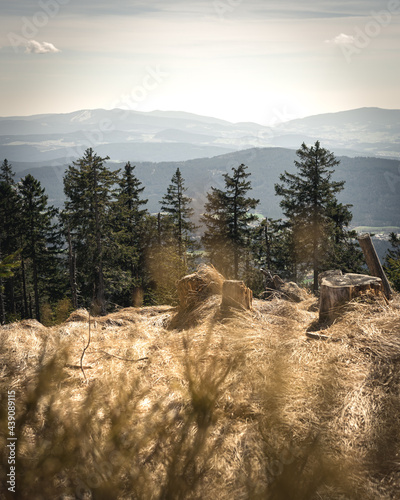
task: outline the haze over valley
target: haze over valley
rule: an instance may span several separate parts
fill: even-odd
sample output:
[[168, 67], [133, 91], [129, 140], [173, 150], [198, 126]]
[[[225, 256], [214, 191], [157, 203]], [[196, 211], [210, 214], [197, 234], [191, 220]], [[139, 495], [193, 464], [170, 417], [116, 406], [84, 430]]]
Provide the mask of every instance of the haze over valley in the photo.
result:
[[129, 161], [136, 166], [136, 174], [144, 185], [149, 210], [154, 213], [160, 210], [159, 201], [178, 165], [184, 177], [197, 214], [201, 213], [207, 192], [211, 186], [218, 187], [223, 183], [223, 174], [243, 163], [249, 167], [254, 196], [260, 200], [258, 211], [265, 216], [277, 218], [282, 216], [274, 188], [284, 170], [295, 172], [296, 151], [303, 141], [311, 145], [317, 140], [339, 158], [341, 162], [334, 175], [337, 180], [346, 180], [345, 188], [339, 196], [341, 202], [352, 204], [353, 225], [379, 227], [400, 226], [400, 198], [398, 194], [400, 186], [400, 174], [398, 157], [400, 153], [400, 111], [375, 108], [365, 108], [349, 111], [315, 116], [294, 120], [268, 127], [253, 123], [232, 123], [223, 120], [181, 112], [138, 112], [120, 110], [83, 110], [66, 114], [47, 114], [24, 117], [0, 117], [0, 157], [10, 160], [19, 179], [31, 172], [43, 185], [52, 204], [61, 207], [64, 199], [62, 178], [66, 167], [81, 156], [87, 147], [92, 147], [99, 156], [109, 156], [112, 167], [119, 168]]

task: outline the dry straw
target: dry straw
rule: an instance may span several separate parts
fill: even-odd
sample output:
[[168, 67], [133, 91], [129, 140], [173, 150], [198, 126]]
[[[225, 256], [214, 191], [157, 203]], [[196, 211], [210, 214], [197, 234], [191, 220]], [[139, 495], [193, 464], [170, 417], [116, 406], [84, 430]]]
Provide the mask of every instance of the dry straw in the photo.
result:
[[[310, 298], [296, 305], [276, 299], [270, 302], [254, 301], [254, 311], [220, 313], [220, 295], [206, 293], [185, 310], [165, 307], [127, 309], [93, 320], [90, 344], [85, 354], [87, 385], [77, 367], [87, 339], [87, 317], [82, 310], [73, 314], [65, 324], [51, 328], [17, 323], [0, 329], [2, 382], [2, 398], [12, 388], [17, 394], [18, 463], [17, 468], [18, 499], [82, 498], [103, 499], [269, 499], [273, 500], [398, 499], [400, 468], [400, 312], [398, 295], [389, 306], [378, 303], [354, 303], [331, 325], [319, 325], [327, 340], [311, 340], [305, 335], [309, 329], [318, 330], [315, 302]], [[7, 417], [2, 403], [1, 423], [4, 430]], [[3, 478], [7, 472], [5, 461], [0, 465]], [[3, 431], [0, 443], [4, 450], [6, 435]]]

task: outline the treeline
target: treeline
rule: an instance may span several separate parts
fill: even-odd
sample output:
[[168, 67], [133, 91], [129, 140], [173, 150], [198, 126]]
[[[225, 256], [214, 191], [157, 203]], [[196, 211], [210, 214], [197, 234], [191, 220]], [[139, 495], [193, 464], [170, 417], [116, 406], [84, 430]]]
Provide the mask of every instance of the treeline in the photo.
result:
[[[314, 291], [318, 289], [318, 273], [324, 269], [339, 268], [347, 272], [361, 272], [363, 264], [362, 255], [355, 241], [355, 233], [348, 229], [352, 218], [349, 205], [338, 203], [336, 196], [344, 187], [344, 182], [333, 182], [331, 177], [338, 160], [317, 142], [312, 148], [303, 144], [297, 153], [297, 175], [285, 172], [275, 189], [286, 219], [274, 220], [256, 214], [258, 200], [250, 197], [251, 183], [247, 165], [240, 165], [224, 176], [224, 189], [211, 188], [202, 214], [194, 221], [194, 213], [179, 167], [160, 201], [160, 213], [151, 215], [146, 207], [145, 189], [135, 174], [135, 167], [128, 162], [123, 169], [113, 171], [107, 165], [108, 157], [99, 157], [91, 148], [67, 168], [64, 179], [65, 205], [61, 211], [49, 205], [45, 191], [31, 174], [16, 183], [11, 165], [5, 159], [0, 169], [0, 323], [23, 318], [35, 318], [47, 324], [64, 320], [70, 311], [78, 307], [92, 307], [94, 314], [103, 314], [111, 308], [176, 302], [175, 281], [198, 266], [199, 262], [209, 262], [228, 278], [244, 280], [256, 293], [263, 288], [261, 267], [301, 283], [309, 272], [313, 272]], [[395, 250], [391, 258], [395, 266], [399, 264]]]

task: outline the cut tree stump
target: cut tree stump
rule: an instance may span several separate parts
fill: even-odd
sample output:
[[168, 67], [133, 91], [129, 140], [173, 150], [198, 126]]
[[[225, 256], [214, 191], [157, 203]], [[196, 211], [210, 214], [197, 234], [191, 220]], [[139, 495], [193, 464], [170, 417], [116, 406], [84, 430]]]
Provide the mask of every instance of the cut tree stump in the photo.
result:
[[246, 287], [243, 281], [227, 280], [223, 282], [222, 293], [222, 300], [221, 307], [232, 307], [242, 309], [251, 310], [252, 306], [252, 302], [253, 296], [252, 290]]
[[341, 306], [363, 293], [368, 292], [377, 295], [383, 294], [383, 287], [381, 278], [371, 276], [355, 274], [346, 274], [341, 276], [337, 275], [323, 278], [321, 283], [320, 294], [319, 321], [331, 321], [337, 316]]
[[223, 276], [212, 266], [201, 265], [195, 273], [185, 276], [177, 282], [177, 289], [180, 308], [186, 309], [197, 305], [208, 297], [215, 294], [222, 295], [222, 284], [224, 280]]

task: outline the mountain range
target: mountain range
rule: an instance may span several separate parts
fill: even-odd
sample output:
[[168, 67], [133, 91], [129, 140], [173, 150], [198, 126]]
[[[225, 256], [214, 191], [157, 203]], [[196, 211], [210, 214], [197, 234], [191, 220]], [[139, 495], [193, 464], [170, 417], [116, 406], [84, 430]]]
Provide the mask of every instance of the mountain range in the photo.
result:
[[223, 120], [180, 112], [153, 111], [147, 113], [117, 109], [111, 110], [85, 110], [64, 114], [47, 114], [24, 117], [0, 117], [0, 159], [8, 158], [19, 178], [31, 173], [40, 180], [53, 204], [62, 206], [64, 197], [62, 179], [66, 167], [82, 155], [87, 147], [92, 147], [99, 156], [109, 156], [111, 168], [120, 168], [127, 160], [136, 166], [136, 174], [146, 188], [145, 195], [149, 199], [148, 208], [153, 213], [160, 209], [159, 202], [178, 166], [181, 170], [197, 213], [203, 210], [206, 192], [212, 187], [223, 187], [223, 174], [242, 163], [249, 167], [253, 189], [252, 196], [260, 199], [259, 212], [266, 216], [274, 218], [280, 217], [279, 199], [275, 196], [274, 185], [285, 170], [294, 173], [295, 152], [303, 142], [311, 144], [318, 140], [341, 160], [333, 178], [346, 181], [344, 192], [339, 194], [339, 201], [352, 204], [353, 221], [356, 226], [400, 226], [400, 163], [400, 110], [386, 110], [378, 108], [363, 108], [349, 111], [319, 115], [278, 124], [273, 127], [267, 127], [253, 123], [231, 123]]

